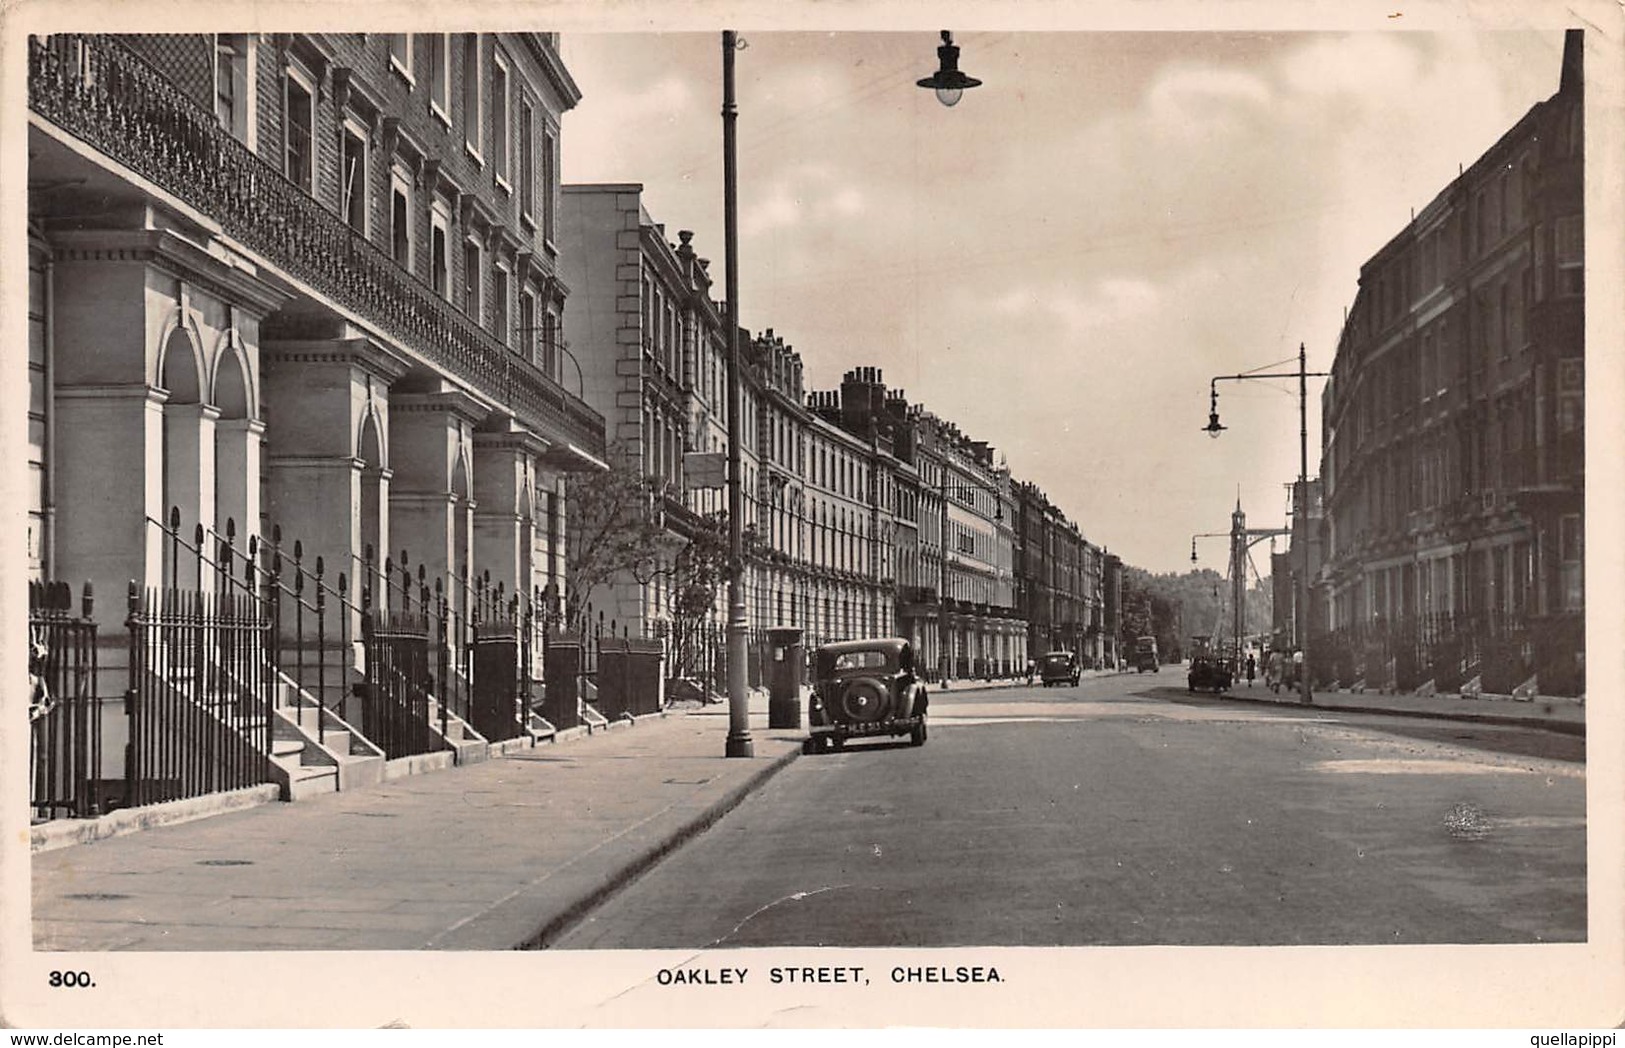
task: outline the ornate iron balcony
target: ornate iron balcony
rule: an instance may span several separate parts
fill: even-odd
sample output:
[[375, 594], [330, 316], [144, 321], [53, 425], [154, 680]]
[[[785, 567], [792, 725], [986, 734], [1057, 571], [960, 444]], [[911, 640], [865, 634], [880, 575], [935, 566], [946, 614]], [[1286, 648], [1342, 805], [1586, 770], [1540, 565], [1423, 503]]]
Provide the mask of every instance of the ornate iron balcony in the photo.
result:
[[209, 113], [113, 36], [61, 34], [30, 38], [28, 93], [31, 111], [155, 183], [218, 223], [225, 233], [287, 273], [373, 323], [427, 361], [504, 406], [547, 437], [561, 437], [602, 458], [605, 442], [603, 417], [499, 341], [237, 140]]

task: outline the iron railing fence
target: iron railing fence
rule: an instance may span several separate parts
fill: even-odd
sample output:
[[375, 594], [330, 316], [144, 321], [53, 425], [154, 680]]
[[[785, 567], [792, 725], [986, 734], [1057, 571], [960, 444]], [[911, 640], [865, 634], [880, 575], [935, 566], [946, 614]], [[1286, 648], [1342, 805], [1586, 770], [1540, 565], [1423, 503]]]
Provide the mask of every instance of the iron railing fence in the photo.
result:
[[71, 587], [61, 581], [33, 581], [29, 587], [30, 766], [30, 802], [35, 819], [96, 816], [105, 805], [102, 754], [103, 739], [101, 709], [95, 689], [97, 666], [97, 626], [93, 618], [94, 602], [90, 583], [84, 584], [80, 614], [75, 618]]
[[605, 434], [602, 416], [439, 294], [234, 137], [208, 109], [194, 101], [113, 35], [56, 34], [29, 38], [28, 100], [32, 111], [143, 176], [218, 222], [225, 233], [297, 278], [383, 328], [422, 357], [551, 432], [563, 434], [593, 455], [604, 456]]
[[[276, 625], [253, 590], [251, 567], [243, 580], [216, 591], [176, 586], [143, 587], [132, 579], [128, 589], [126, 626], [129, 633], [128, 689], [126, 695], [129, 741], [126, 752], [126, 803], [141, 806], [272, 782], [271, 762], [274, 708], [277, 682], [271, 659]], [[171, 528], [147, 518], [148, 527], [157, 524], [167, 533], [172, 581], [180, 566], [190, 557], [200, 581], [207, 570], [223, 570], [204, 548], [206, 538], [199, 528], [190, 544], [179, 537], [178, 512], [170, 513]]]
[[1576, 697], [1584, 693], [1584, 621], [1580, 613], [1528, 617], [1506, 611], [1466, 613], [1436, 613], [1363, 623], [1317, 633], [1312, 639], [1314, 684], [1321, 687], [1365, 682], [1367, 686], [1412, 691], [1430, 681], [1440, 691], [1456, 690], [1476, 677], [1486, 693], [1509, 694], [1534, 679], [1541, 694]]

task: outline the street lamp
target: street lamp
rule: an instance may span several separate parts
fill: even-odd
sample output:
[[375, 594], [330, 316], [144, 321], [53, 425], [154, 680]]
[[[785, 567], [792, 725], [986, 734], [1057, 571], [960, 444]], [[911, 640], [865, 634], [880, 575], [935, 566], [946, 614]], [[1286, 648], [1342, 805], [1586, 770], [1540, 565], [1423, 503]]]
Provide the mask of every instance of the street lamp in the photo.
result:
[[726, 634], [729, 731], [725, 746], [725, 757], [753, 757], [754, 747], [749, 728], [749, 711], [746, 687], [746, 612], [743, 588], [743, 507], [740, 416], [742, 408], [739, 330], [742, 315], [739, 308], [736, 119], [734, 59], [740, 44], [735, 31], [723, 31], [723, 149], [724, 153], [725, 289], [728, 328], [726, 368], [728, 465], [727, 482], [729, 537], [728, 613]]
[[[727, 643], [729, 727], [725, 751], [727, 757], [750, 757], [755, 752], [749, 729], [748, 697], [746, 691], [746, 619], [743, 586], [743, 504], [739, 422], [742, 406], [738, 334], [742, 315], [739, 308], [736, 119], [734, 56], [745, 45], [734, 30], [722, 31], [723, 71], [723, 104], [722, 108], [724, 168], [725, 280], [728, 328], [726, 369], [727, 399], [729, 562]], [[980, 85], [981, 81], [958, 72], [958, 51], [948, 31], [942, 31], [943, 45], [938, 48], [939, 69], [933, 76], [917, 82], [919, 86], [933, 88], [944, 106], [956, 105], [964, 90]], [[944, 542], [944, 580], [946, 576], [946, 546]]]
[[933, 90], [939, 102], [947, 108], [957, 104], [965, 90], [978, 86], [983, 82], [978, 79], [968, 76], [958, 69], [959, 47], [953, 44], [950, 31], [943, 30], [941, 34], [943, 44], [937, 48], [939, 68], [933, 75], [917, 81], [917, 86]]
[[[573, 365], [578, 378], [578, 399], [585, 401], [584, 380], [582, 369], [578, 360], [563, 339], [548, 340], [546, 344], [552, 348], [561, 352]], [[541, 327], [532, 326], [515, 328], [515, 333], [522, 336], [529, 336], [538, 331], [547, 331], [551, 329]]]
[[1310, 677], [1309, 630], [1308, 474], [1307, 441], [1307, 377], [1329, 377], [1329, 373], [1312, 373], [1306, 371], [1306, 348], [1300, 342], [1299, 368], [1296, 372], [1274, 373], [1255, 372], [1216, 376], [1210, 382], [1210, 418], [1204, 431], [1215, 438], [1226, 428], [1218, 421], [1216, 381], [1237, 381], [1255, 379], [1297, 378], [1299, 382], [1300, 443], [1300, 471], [1297, 497], [1294, 502], [1294, 518], [1302, 520], [1302, 557], [1299, 566], [1297, 618], [1301, 617], [1302, 623], [1298, 637], [1302, 660], [1300, 671], [1300, 703], [1312, 704]]

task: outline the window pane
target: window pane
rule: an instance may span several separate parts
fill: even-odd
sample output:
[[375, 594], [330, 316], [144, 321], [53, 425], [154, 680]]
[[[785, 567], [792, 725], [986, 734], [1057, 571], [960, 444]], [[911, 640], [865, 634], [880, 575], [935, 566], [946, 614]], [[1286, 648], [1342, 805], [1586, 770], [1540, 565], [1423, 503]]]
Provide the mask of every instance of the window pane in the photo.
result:
[[295, 80], [290, 77], [287, 81], [287, 117], [285, 174], [308, 194], [312, 189], [311, 151], [312, 143], [312, 102], [310, 94]]

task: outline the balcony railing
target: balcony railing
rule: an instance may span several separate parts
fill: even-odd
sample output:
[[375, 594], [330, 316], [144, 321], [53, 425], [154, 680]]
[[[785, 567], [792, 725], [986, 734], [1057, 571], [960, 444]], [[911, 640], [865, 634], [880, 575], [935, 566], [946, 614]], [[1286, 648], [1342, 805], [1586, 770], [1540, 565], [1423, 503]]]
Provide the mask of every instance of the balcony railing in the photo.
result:
[[112, 36], [67, 34], [29, 38], [29, 106], [35, 113], [136, 172], [217, 222], [225, 233], [295, 278], [380, 327], [427, 361], [503, 405], [547, 436], [564, 438], [601, 457], [605, 442], [603, 417], [466, 316], [231, 135], [215, 118]]

